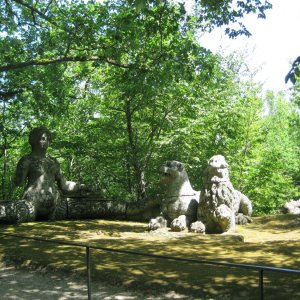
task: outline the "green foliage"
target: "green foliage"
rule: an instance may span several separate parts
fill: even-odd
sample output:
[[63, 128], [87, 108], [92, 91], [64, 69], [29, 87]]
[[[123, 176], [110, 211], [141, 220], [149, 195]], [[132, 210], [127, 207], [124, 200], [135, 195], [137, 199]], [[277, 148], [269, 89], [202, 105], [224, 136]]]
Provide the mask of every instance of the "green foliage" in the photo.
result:
[[276, 96], [269, 92], [266, 99], [268, 114], [263, 117], [260, 129], [260, 134], [262, 141], [254, 150], [248, 163], [254, 164], [254, 166], [248, 165], [247, 175], [245, 173], [246, 184], [245, 189], [248, 190], [249, 197], [254, 200], [256, 213], [263, 213], [276, 212], [280, 206], [290, 199], [297, 199], [299, 196], [299, 187], [296, 185], [299, 180], [300, 161], [299, 160], [299, 134], [297, 131], [297, 123], [299, 126], [299, 115], [294, 106], [285, 99], [280, 94]]
[[225, 26], [225, 32], [230, 38], [234, 38], [239, 35], [243, 35], [250, 36], [251, 34], [247, 29], [242, 23], [242, 18], [247, 14], [253, 13], [257, 15], [258, 18], [266, 18], [265, 11], [272, 8], [272, 4], [267, 1], [248, 0], [246, 1], [218, 0], [200, 0], [196, 2], [196, 15], [201, 29], [211, 30], [215, 27]]
[[297, 82], [300, 75], [300, 68], [299, 70], [300, 62], [300, 56], [296, 58], [292, 65], [291, 69], [287, 75], [286, 75], [285, 80], [286, 84], [289, 80], [294, 84]]
[[202, 189], [202, 173], [209, 158], [215, 154], [224, 154], [231, 167], [230, 173], [234, 186], [253, 199], [257, 213], [273, 211], [286, 200], [297, 195], [295, 183], [299, 182], [299, 115], [294, 108], [295, 98], [292, 103], [285, 103], [283, 97], [268, 96], [269, 114], [263, 114], [264, 101], [260, 94], [260, 89], [243, 76], [245, 66], [243, 57], [235, 55], [225, 58], [213, 54], [198, 43], [196, 38], [198, 30], [210, 30], [215, 26], [229, 26], [226, 30], [231, 37], [249, 33], [242, 25], [232, 28], [245, 14], [254, 13], [261, 17], [271, 5], [257, 1], [238, 1], [237, 6], [232, 6], [232, 1], [196, 1], [194, 12], [186, 12], [183, 4], [166, 1], [106, 1], [102, 3], [93, 1], [39, 1], [35, 3], [22, 1], [0, 1], [1, 9], [0, 61], [1, 157], [2, 199], [21, 197], [21, 191], [13, 191], [12, 184], [14, 169], [18, 159], [29, 151], [27, 139], [30, 129], [35, 126], [47, 126], [55, 135], [49, 155], [57, 157], [67, 178], [94, 185], [102, 191], [106, 198], [117, 198], [126, 201], [140, 201], [161, 196], [159, 181], [159, 167], [166, 160], [178, 160], [185, 163], [194, 188]]

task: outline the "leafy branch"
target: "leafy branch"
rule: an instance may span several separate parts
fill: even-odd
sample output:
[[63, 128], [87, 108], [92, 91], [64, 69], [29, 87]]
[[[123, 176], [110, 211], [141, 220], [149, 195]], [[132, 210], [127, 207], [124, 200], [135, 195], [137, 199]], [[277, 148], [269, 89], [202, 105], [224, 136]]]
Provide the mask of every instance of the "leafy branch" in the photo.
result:
[[20, 69], [32, 66], [42, 66], [55, 64], [59, 63], [70, 62], [104, 62], [109, 64], [112, 65], [123, 68], [129, 68], [133, 66], [129, 64], [122, 64], [112, 60], [104, 56], [68, 56], [70, 57], [65, 57], [54, 59], [50, 59], [32, 60], [24, 62], [17, 63], [5, 65], [6, 66], [0, 66], [0, 72], [4, 72], [9, 71]]
[[55, 22], [45, 14], [40, 11], [31, 5], [22, 0], [13, 0], [13, 2], [15, 2], [31, 10], [32, 14], [33, 12], [37, 14], [42, 18], [53, 25], [57, 27], [58, 26], [56, 22]]

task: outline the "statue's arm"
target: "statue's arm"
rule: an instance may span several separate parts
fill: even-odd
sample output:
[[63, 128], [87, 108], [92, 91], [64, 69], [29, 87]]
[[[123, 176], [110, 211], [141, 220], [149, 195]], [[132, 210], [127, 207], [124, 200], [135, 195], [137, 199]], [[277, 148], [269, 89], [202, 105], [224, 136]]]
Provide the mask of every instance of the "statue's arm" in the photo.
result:
[[71, 181], [66, 180], [63, 175], [60, 174], [58, 182], [58, 185], [61, 190], [65, 192], [74, 192], [81, 191], [84, 186], [84, 185]]
[[66, 180], [62, 173], [61, 173], [59, 164], [57, 160], [55, 160], [56, 168], [56, 172], [55, 179], [57, 182], [59, 188], [64, 192], [76, 192], [84, 190], [86, 186], [83, 184], [78, 183], [71, 181]]
[[18, 163], [17, 166], [15, 174], [14, 182], [15, 186], [20, 186], [24, 185], [27, 179], [29, 171], [29, 159], [25, 156], [26, 157], [22, 157]]

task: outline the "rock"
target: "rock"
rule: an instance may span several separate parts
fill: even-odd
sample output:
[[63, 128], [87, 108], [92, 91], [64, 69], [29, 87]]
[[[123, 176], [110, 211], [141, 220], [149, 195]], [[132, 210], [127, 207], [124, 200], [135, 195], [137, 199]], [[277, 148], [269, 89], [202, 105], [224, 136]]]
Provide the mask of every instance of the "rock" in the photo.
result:
[[172, 231], [179, 232], [185, 230], [187, 228], [186, 217], [185, 215], [183, 215], [179, 216], [180, 217], [174, 219], [171, 223], [170, 227]]
[[192, 222], [190, 229], [191, 232], [200, 233], [206, 234], [205, 233], [205, 226], [201, 221], [197, 221], [193, 223]]
[[298, 200], [291, 200], [286, 203], [285, 204], [282, 208], [281, 210], [283, 213], [292, 214], [300, 214], [300, 199]]
[[165, 217], [159, 216], [158, 217], [151, 219], [148, 225], [148, 231], [155, 230], [163, 228], [166, 228], [167, 226], [167, 221], [163, 218]]

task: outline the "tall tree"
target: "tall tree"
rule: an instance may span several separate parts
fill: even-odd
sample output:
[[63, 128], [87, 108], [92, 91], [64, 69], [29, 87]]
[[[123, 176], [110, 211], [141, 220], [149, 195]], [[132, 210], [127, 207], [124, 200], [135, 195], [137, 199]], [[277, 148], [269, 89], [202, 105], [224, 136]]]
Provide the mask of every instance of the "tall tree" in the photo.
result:
[[[225, 31], [232, 37], [242, 34], [249, 34], [241, 22], [245, 14], [254, 13], [260, 17], [265, 17], [265, 11], [272, 6], [266, 1], [196, 1], [194, 12], [187, 12], [183, 3], [176, 4], [172, 1], [149, 1], [138, 8], [129, 1], [106, 1], [101, 3], [93, 1], [44, 1], [0, 0], [3, 9], [0, 13], [2, 35], [0, 37], [0, 48], [6, 50], [0, 52], [1, 92], [10, 95], [18, 93], [4, 101], [2, 107], [7, 117], [1, 118], [6, 127], [13, 126], [14, 131], [40, 124], [48, 125], [57, 134], [53, 146], [53, 154], [58, 157], [69, 176], [90, 180], [107, 190], [108, 195], [122, 195], [124, 199], [141, 201], [147, 196], [145, 192], [156, 191], [157, 166], [165, 159], [176, 159], [187, 162], [188, 167], [197, 166], [190, 170], [197, 186], [201, 187], [200, 175], [206, 159], [217, 152], [223, 154], [234, 163], [236, 157], [247, 163], [232, 167], [233, 174], [252, 173], [251, 164], [256, 162], [254, 147], [261, 146], [260, 121], [261, 102], [255, 87], [238, 79], [237, 62], [229, 63], [201, 47], [196, 39], [197, 31], [225, 25]], [[18, 106], [19, 120], [15, 128], [8, 107], [14, 110]], [[2, 137], [4, 147], [15, 134], [8, 130]], [[249, 181], [237, 180], [237, 184], [251, 190]], [[6, 160], [2, 164], [5, 171]]]
[[299, 126], [299, 115], [296, 111], [295, 106], [286, 99], [281, 94], [275, 95], [271, 92], [269, 92], [266, 99], [268, 109], [268, 113], [264, 116], [262, 125], [260, 128], [260, 135], [263, 139], [260, 144], [254, 150], [251, 156], [255, 158], [255, 166], [248, 170], [248, 184], [249, 196], [255, 199], [256, 211], [265, 213], [276, 212], [280, 206], [289, 200], [299, 197], [299, 190], [297, 187], [297, 180], [300, 168], [299, 159], [299, 136], [298, 132]]

